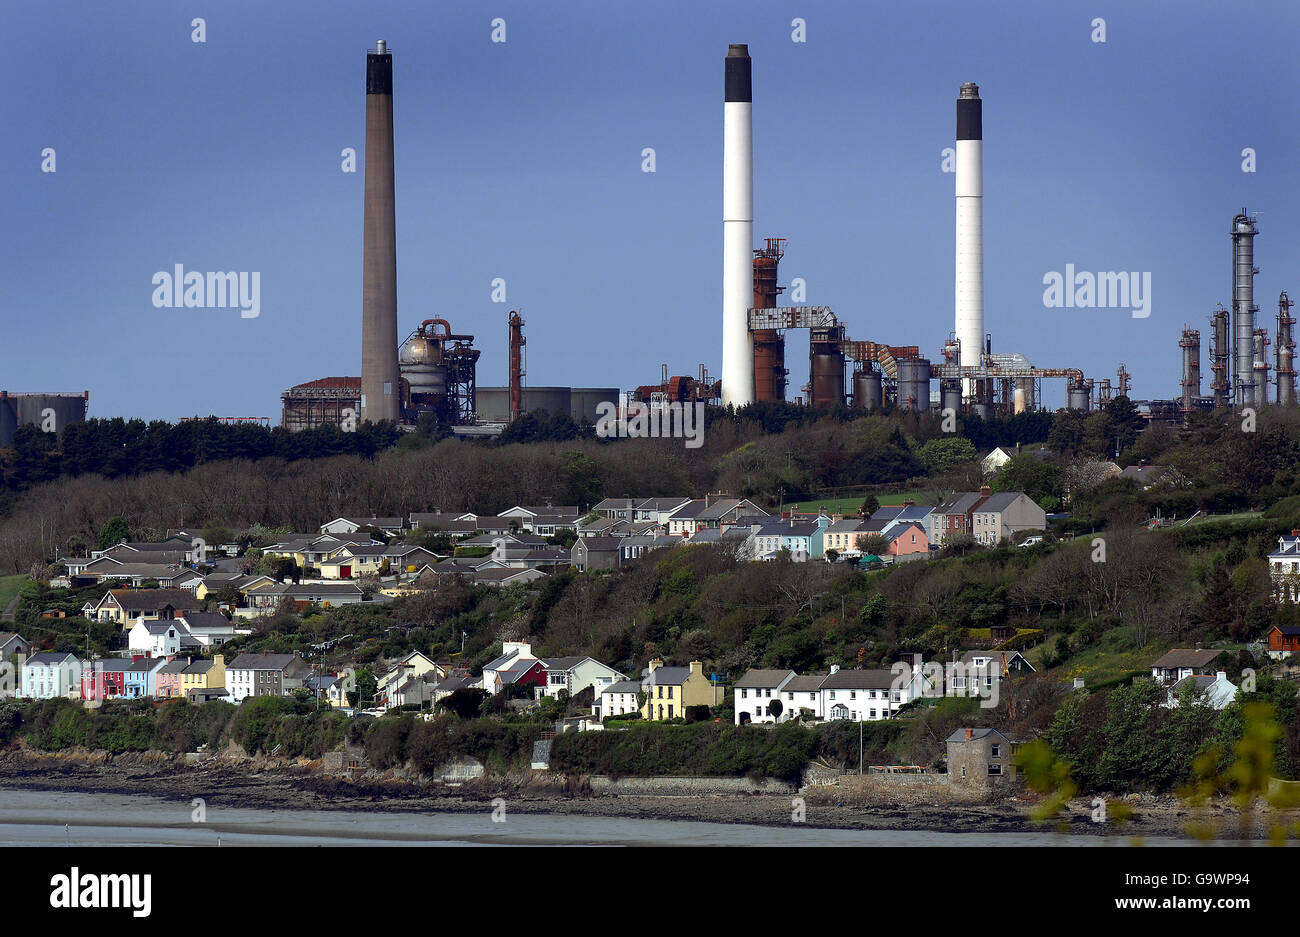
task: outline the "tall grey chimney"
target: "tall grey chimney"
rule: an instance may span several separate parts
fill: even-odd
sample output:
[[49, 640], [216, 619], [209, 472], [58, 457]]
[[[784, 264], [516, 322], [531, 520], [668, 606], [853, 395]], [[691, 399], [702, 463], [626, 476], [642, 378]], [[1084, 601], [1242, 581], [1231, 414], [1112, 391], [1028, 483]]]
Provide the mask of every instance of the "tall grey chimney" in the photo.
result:
[[392, 59], [384, 40], [378, 40], [376, 49], [367, 53], [363, 252], [363, 322], [360, 421], [398, 420], [401, 412], [397, 341], [395, 218], [392, 74]]

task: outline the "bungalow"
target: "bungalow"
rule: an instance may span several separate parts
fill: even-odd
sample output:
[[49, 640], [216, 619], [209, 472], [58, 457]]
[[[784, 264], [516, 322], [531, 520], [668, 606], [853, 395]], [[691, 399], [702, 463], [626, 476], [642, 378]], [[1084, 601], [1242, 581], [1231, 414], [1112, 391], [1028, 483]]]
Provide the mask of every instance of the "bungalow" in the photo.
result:
[[986, 477], [994, 476], [1012, 459], [1013, 453], [1002, 447], [996, 447], [980, 460], [981, 473]]
[[1225, 671], [1219, 671], [1213, 675], [1191, 675], [1183, 678], [1167, 688], [1166, 699], [1162, 705], [1168, 708], [1177, 708], [1184, 693], [1189, 692], [1189, 687], [1194, 688], [1191, 692], [1195, 698], [1204, 700], [1211, 708], [1222, 711], [1236, 699], [1237, 687], [1228, 680]]
[[379, 544], [373, 545], [343, 544], [330, 557], [322, 560], [317, 564], [322, 578], [328, 580], [349, 579], [379, 574], [384, 560], [387, 547]]
[[32, 699], [46, 699], [63, 698], [76, 693], [81, 681], [83, 664], [71, 653], [42, 652], [27, 658], [22, 667], [20, 696]]
[[496, 589], [515, 584], [526, 584], [542, 579], [547, 578], [547, 574], [538, 569], [526, 568], [522, 569], [504, 568], [484, 568], [472, 570], [471, 579], [474, 584]]
[[402, 517], [378, 517], [373, 515], [367, 518], [363, 516], [343, 517], [338, 517], [324, 524], [318, 529], [321, 534], [353, 534], [365, 527], [382, 532], [385, 536], [394, 536], [401, 533], [405, 526]]
[[364, 598], [361, 588], [354, 583], [312, 583], [292, 584], [271, 582], [251, 588], [246, 594], [251, 608], [266, 611], [274, 611], [283, 599], [287, 598], [293, 602], [296, 609], [300, 610], [312, 604], [325, 608], [362, 602]]
[[796, 675], [792, 670], [750, 669], [733, 686], [734, 705], [734, 721], [736, 725], [779, 722], [785, 713], [785, 706], [780, 692]]
[[227, 670], [227, 685], [233, 702], [240, 703], [248, 697], [269, 695], [276, 696], [286, 695], [303, 684], [303, 680], [312, 672], [309, 665], [294, 654], [269, 654], [241, 653], [229, 664]]
[[410, 514], [409, 525], [411, 530], [432, 530], [444, 533], [453, 539], [473, 535], [477, 529], [476, 518], [464, 519], [452, 514], [446, 514], [439, 512], [426, 513], [422, 512], [414, 512]]
[[648, 720], [660, 720], [684, 717], [688, 708], [703, 705], [711, 706], [716, 703], [715, 688], [704, 675], [702, 661], [693, 661], [686, 667], [666, 667], [661, 659], [656, 658], [651, 660], [642, 681], [642, 689], [647, 699], [641, 710], [642, 718]]
[[18, 654], [28, 655], [31, 650], [31, 643], [15, 633], [0, 631], [0, 662], [6, 661]]
[[1174, 649], [1165, 654], [1151, 665], [1153, 679], [1163, 685], [1171, 685], [1189, 676], [1204, 672], [1207, 668], [1219, 655], [1222, 651], [1211, 649]]
[[411, 544], [400, 543], [389, 545], [383, 553], [383, 559], [388, 561], [393, 571], [401, 571], [414, 572], [426, 564], [434, 562], [439, 558], [434, 552], [423, 547]]

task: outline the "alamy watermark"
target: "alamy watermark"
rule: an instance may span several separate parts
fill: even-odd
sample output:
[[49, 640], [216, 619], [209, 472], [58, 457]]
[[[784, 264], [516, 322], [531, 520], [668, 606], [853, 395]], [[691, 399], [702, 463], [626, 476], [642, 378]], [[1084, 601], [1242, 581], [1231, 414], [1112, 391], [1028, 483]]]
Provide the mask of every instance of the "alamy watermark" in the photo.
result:
[[185, 272], [182, 264], [176, 264], [172, 272], [159, 271], [154, 274], [151, 282], [156, 287], [151, 297], [154, 308], [240, 308], [241, 318], [250, 319], [260, 316], [260, 272]]
[[621, 416], [617, 403], [603, 400], [596, 408], [598, 418], [595, 425], [596, 436], [603, 438], [683, 438], [686, 448], [699, 448], [703, 443], [704, 417], [705, 406], [703, 402], [669, 402], [661, 404], [629, 403]]
[[990, 709], [998, 706], [1001, 675], [995, 658], [991, 657], [978, 664], [974, 660], [922, 663], [920, 655], [913, 655], [913, 662], [897, 661], [890, 667], [894, 678], [891, 684], [891, 697], [907, 701], [924, 698], [965, 697], [980, 698], [980, 708]]
[[1047, 287], [1043, 294], [1044, 307], [1052, 308], [1131, 308], [1133, 318], [1145, 318], [1150, 315], [1152, 274], [1148, 272], [1126, 271], [1093, 273], [1086, 271], [1075, 272], [1074, 264], [1067, 264], [1064, 275], [1058, 271], [1050, 271], [1043, 275], [1042, 283]]

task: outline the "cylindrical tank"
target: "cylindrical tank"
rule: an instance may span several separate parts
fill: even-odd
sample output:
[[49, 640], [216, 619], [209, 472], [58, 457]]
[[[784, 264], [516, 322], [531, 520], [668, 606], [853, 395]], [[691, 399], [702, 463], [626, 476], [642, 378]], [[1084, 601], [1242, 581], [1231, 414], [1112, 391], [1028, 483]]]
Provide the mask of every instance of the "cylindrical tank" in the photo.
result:
[[962, 409], [962, 392], [960, 380], [943, 380], [940, 387], [941, 401], [941, 411], [951, 410], [955, 413], [960, 413]]
[[1019, 414], [1024, 413], [1026, 409], [1025, 390], [1018, 383], [1013, 392], [1013, 414]]
[[929, 359], [919, 358], [914, 360], [913, 383], [913, 391], [912, 395], [916, 402], [915, 409], [928, 411], [931, 407], [930, 388], [931, 376]]
[[1067, 408], [1073, 410], [1088, 411], [1090, 398], [1088, 386], [1083, 380], [1069, 383], [1067, 394]]
[[854, 374], [853, 384], [854, 404], [855, 408], [867, 410], [876, 410], [880, 408], [882, 401], [882, 378], [880, 372], [870, 369], [863, 369]]
[[831, 407], [844, 404], [844, 356], [839, 344], [842, 337], [842, 326], [810, 329], [810, 407]]
[[989, 404], [984, 402], [977, 402], [972, 405], [972, 412], [982, 420], [988, 420], [990, 411]]

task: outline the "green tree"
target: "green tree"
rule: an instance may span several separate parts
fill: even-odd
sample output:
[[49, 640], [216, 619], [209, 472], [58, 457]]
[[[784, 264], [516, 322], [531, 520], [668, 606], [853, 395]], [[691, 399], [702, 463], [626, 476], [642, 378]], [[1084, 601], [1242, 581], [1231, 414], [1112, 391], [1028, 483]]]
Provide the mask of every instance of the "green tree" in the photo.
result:
[[348, 692], [347, 696], [350, 705], [355, 708], [359, 708], [372, 701], [377, 691], [377, 681], [369, 668], [363, 667], [357, 670], [355, 674], [355, 683], [356, 689]]
[[859, 536], [856, 541], [858, 548], [864, 555], [871, 554], [879, 556], [887, 554], [890, 540], [885, 535], [872, 533]]
[[943, 474], [951, 471], [960, 465], [975, 461], [977, 454], [974, 444], [962, 437], [950, 436], [931, 439], [921, 446], [917, 454], [929, 474]]
[[106, 550], [117, 544], [130, 539], [129, 528], [124, 518], [115, 515], [108, 520], [101, 529], [98, 536], [98, 545], [100, 550]]
[[878, 499], [875, 494], [869, 494], [863, 501], [859, 508], [860, 515], [865, 518], [869, 517], [877, 511], [880, 507]]

